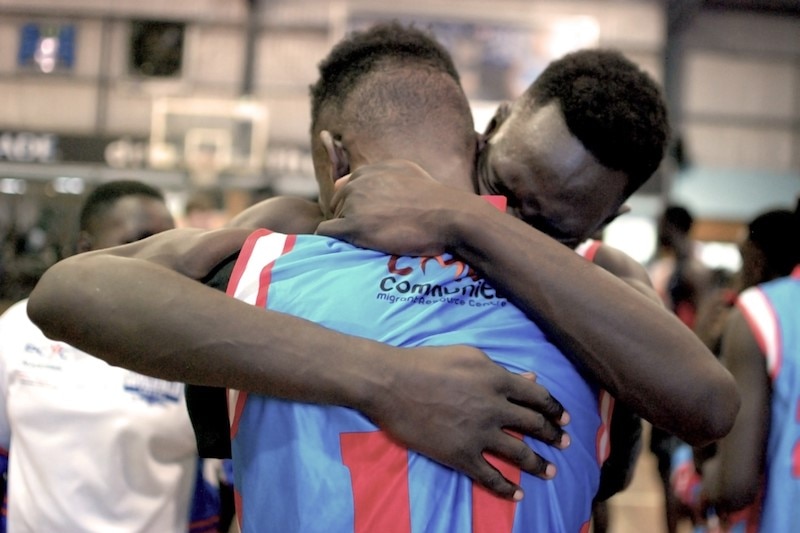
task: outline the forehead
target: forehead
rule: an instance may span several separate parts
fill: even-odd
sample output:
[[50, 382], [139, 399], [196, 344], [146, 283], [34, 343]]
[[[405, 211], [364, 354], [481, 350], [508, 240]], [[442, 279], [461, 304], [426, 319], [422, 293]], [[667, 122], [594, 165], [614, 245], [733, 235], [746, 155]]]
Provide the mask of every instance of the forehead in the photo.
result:
[[547, 182], [550, 188], [556, 189], [565, 194], [579, 190], [602, 190], [609, 204], [622, 204], [627, 178], [622, 172], [611, 170], [600, 163], [569, 130], [558, 103], [552, 102], [540, 107], [527, 107], [523, 105], [516, 105], [494, 142], [493, 149], [499, 149], [507, 158], [512, 159], [527, 168], [537, 181]]
[[544, 106], [531, 109], [522, 105], [515, 105], [497, 140], [512, 151], [512, 155], [527, 165], [548, 171], [553, 178], [566, 178], [578, 174], [582, 168], [593, 162], [593, 158], [578, 139], [571, 134], [565, 122], [558, 104], [553, 102]]

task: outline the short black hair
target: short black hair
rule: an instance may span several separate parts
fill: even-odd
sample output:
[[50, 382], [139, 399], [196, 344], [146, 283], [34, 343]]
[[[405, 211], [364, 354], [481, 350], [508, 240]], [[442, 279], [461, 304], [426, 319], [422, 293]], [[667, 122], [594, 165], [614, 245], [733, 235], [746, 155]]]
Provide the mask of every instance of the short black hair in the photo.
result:
[[394, 65], [423, 65], [447, 74], [460, 86], [460, 79], [451, 56], [447, 49], [428, 32], [410, 25], [404, 25], [396, 21], [384, 23], [378, 23], [365, 30], [353, 32], [334, 46], [329, 55], [318, 64], [319, 80], [310, 87], [311, 99], [311, 132], [315, 131], [321, 110], [324, 106], [331, 105], [341, 107], [353, 90], [366, 75], [388, 62]]
[[763, 253], [768, 268], [778, 276], [784, 276], [789, 275], [800, 260], [800, 236], [795, 215], [792, 211], [781, 209], [775, 209], [763, 213], [753, 219], [748, 226], [748, 240]]
[[155, 188], [145, 183], [133, 180], [118, 180], [99, 185], [88, 195], [81, 209], [79, 221], [81, 231], [89, 231], [91, 226], [111, 208], [121, 198], [134, 195], [150, 197], [161, 201], [165, 200], [162, 192]]
[[559, 103], [568, 129], [600, 163], [609, 168], [622, 171], [629, 176], [627, 194], [632, 194], [653, 175], [662, 161], [670, 136], [667, 108], [660, 88], [648, 74], [616, 49], [590, 48], [570, 53], [550, 63], [525, 93], [526, 103], [538, 107], [555, 100]]

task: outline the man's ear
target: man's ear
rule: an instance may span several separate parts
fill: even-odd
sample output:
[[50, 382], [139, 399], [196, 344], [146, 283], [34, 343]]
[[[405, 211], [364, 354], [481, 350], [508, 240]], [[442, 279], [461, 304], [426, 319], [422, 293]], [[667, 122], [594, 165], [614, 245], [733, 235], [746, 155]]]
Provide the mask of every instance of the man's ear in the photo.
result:
[[511, 102], [507, 101], [503, 101], [498, 107], [495, 113], [484, 130], [483, 137], [484, 141], [488, 140], [494, 134], [510, 115], [511, 111]]
[[350, 168], [349, 159], [346, 151], [340, 140], [334, 139], [333, 135], [328, 130], [321, 130], [320, 135], [321, 141], [326, 150], [331, 166], [331, 179], [333, 183], [340, 178], [350, 173]]

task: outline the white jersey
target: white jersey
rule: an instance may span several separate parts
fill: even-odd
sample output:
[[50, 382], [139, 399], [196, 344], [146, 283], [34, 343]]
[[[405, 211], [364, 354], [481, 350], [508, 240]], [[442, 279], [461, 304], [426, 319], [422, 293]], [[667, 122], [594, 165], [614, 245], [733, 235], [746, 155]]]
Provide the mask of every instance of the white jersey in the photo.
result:
[[195, 482], [197, 459], [195, 440], [185, 404], [184, 385], [147, 377], [106, 363], [68, 345], [48, 339], [27, 317], [25, 300], [10, 307], [0, 318], [0, 444], [8, 453], [8, 532], [163, 533], [187, 531], [190, 501]]

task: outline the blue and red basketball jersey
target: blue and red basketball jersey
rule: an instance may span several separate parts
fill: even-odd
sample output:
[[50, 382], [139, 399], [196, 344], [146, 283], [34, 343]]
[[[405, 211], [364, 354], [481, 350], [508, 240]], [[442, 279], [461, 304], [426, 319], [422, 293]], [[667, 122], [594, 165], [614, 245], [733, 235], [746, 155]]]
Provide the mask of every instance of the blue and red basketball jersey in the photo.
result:
[[518, 504], [500, 499], [477, 487], [465, 476], [395, 444], [363, 415], [350, 409], [283, 401], [241, 392], [231, 394], [233, 460], [241, 526], [244, 532], [337, 532], [455, 533], [588, 532], [592, 500], [598, 486], [600, 461], [608, 454], [607, 424], [613, 402], [581, 377], [575, 367], [546, 339], [542, 331], [465, 264], [449, 256], [430, 258], [396, 257], [354, 247], [340, 241], [312, 235], [291, 236], [260, 230], [252, 235], [241, 252], [227, 293], [252, 304], [295, 315], [339, 331], [403, 347], [467, 344], [483, 350], [491, 359], [513, 372], [535, 371], [538, 381], [560, 400], [572, 417], [567, 429], [572, 443], [564, 452], [535, 441], [528, 442], [537, 452], [556, 465], [558, 472], [554, 480], [544, 481], [502, 465], [507, 477], [518, 479], [527, 496]]
[[765, 365], [772, 382], [770, 431], [767, 443], [765, 472], [766, 476], [760, 518], [756, 531], [767, 532], [796, 531], [800, 525], [800, 415], [800, 267], [796, 267], [791, 276], [778, 279], [744, 291], [736, 303], [744, 314], [766, 358]]

